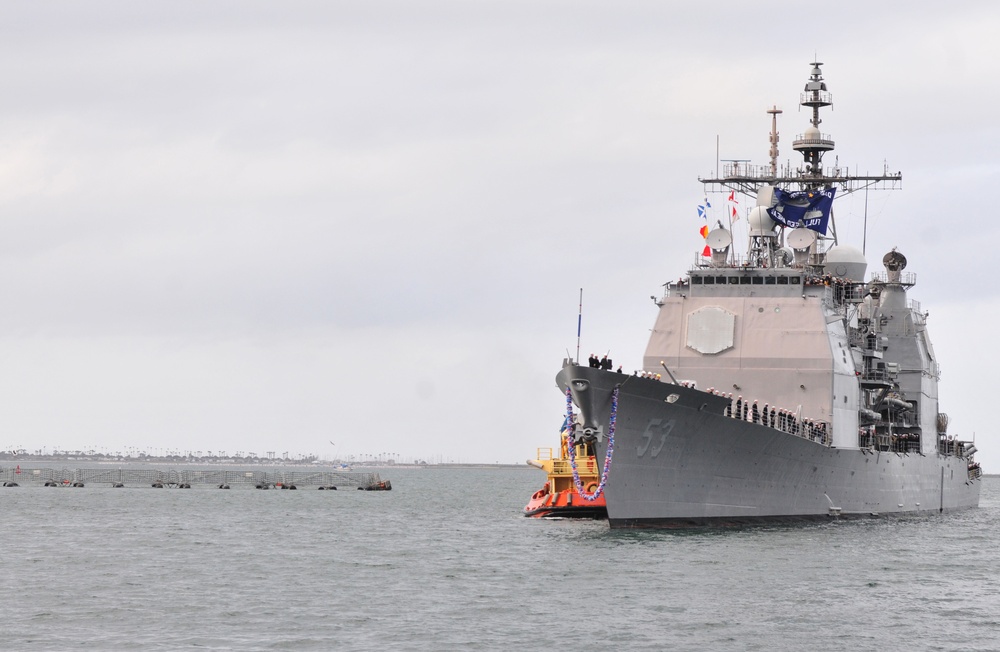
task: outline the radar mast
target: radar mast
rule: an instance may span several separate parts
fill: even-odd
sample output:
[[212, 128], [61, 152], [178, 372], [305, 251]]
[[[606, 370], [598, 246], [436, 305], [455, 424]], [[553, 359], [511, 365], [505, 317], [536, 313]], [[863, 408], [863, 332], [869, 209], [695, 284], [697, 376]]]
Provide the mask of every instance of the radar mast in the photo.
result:
[[751, 165], [742, 161], [724, 163], [721, 175], [710, 178], [698, 177], [708, 192], [726, 192], [734, 190], [755, 197], [762, 185], [782, 185], [804, 190], [821, 187], [837, 187], [841, 195], [872, 187], [884, 189], [897, 189], [901, 187], [902, 176], [901, 172], [890, 173], [885, 165], [881, 174], [850, 174], [848, 170], [837, 165], [825, 170], [822, 165], [822, 158], [825, 153], [834, 150], [834, 142], [829, 134], [824, 134], [818, 129], [821, 122], [820, 109], [833, 105], [832, 95], [828, 90], [822, 75], [821, 62], [813, 62], [810, 76], [800, 97], [800, 104], [811, 109], [810, 126], [792, 142], [792, 148], [803, 155], [804, 163], [802, 167], [793, 167], [789, 164], [778, 166], [776, 116], [779, 111], [775, 107], [766, 112], [772, 115], [772, 132], [770, 136], [770, 164], [763, 166]]

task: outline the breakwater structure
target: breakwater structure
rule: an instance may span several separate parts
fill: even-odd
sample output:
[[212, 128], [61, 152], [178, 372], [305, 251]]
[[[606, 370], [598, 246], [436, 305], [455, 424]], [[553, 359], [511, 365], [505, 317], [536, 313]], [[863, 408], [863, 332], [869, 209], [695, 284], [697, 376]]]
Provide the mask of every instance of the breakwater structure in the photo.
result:
[[392, 490], [390, 481], [381, 479], [378, 473], [365, 472], [316, 470], [281, 470], [201, 469], [97, 468], [58, 469], [46, 468], [23, 468], [19, 466], [0, 468], [0, 486], [9, 487], [27, 486], [66, 487], [106, 486], [114, 487], [190, 488], [199, 487], [226, 489], [244, 487], [264, 490], [275, 489], [291, 490], [309, 488], [332, 490], [347, 488], [371, 491]]

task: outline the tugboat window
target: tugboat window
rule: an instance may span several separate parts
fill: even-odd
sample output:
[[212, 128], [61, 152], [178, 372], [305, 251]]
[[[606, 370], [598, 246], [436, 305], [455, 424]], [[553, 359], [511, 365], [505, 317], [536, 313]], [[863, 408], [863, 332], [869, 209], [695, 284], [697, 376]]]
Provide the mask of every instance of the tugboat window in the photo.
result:
[[763, 284], [764, 282], [764, 278], [759, 276], [754, 276], [756, 277], [752, 277], [752, 284], [756, 285]]
[[777, 283], [783, 285], [787, 285], [788, 283], [788, 277], [783, 276], [779, 276], [777, 280]]
[[800, 277], [796, 276], [792, 276], [791, 279], [791, 283], [792, 285], [796, 285], [800, 284]]
[[740, 284], [750, 284], [751, 282], [751, 277], [745, 276], [740, 278]]
[[694, 284], [702, 284], [704, 279], [700, 276], [692, 276], [691, 279], [691, 283]]
[[765, 277], [765, 284], [770, 285], [772, 285], [776, 283], [776, 281], [775, 277], [772, 277], [768, 276], [770, 277]]
[[739, 277], [729, 277], [729, 284], [735, 284], [733, 285], [739, 284], [740, 280], [739, 281]]
[[705, 277], [704, 278], [704, 284], [714, 284], [715, 282], [715, 278], [711, 276], [707, 276]]

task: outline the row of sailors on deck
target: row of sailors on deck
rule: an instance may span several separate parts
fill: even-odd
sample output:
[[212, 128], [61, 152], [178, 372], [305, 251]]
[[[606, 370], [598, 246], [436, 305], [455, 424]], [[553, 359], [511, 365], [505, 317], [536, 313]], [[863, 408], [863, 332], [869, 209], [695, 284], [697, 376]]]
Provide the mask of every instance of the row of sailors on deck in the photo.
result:
[[769, 427], [791, 434], [807, 438], [825, 444], [829, 444], [829, 435], [826, 423], [797, 417], [795, 413], [789, 410], [777, 408], [766, 404], [761, 409], [755, 399], [751, 404], [750, 399], [744, 400], [743, 396], [738, 396], [734, 402], [732, 393], [726, 395], [709, 387], [709, 392], [719, 396], [727, 397], [730, 401], [724, 412], [725, 416], [760, 424]]
[[840, 277], [833, 276], [830, 274], [825, 274], [823, 275], [815, 275], [807, 277], [804, 281], [805, 285], [843, 286], [852, 283], [850, 281]]

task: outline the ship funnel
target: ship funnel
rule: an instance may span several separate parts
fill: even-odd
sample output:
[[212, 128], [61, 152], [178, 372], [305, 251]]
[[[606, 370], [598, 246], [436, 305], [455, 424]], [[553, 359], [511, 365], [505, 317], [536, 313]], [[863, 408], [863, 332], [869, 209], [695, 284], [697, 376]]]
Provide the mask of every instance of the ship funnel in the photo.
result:
[[728, 254], [729, 248], [732, 242], [732, 236], [730, 232], [722, 227], [711, 231], [707, 236], [706, 241], [712, 253], [712, 263], [716, 266], [721, 266], [725, 265]]

